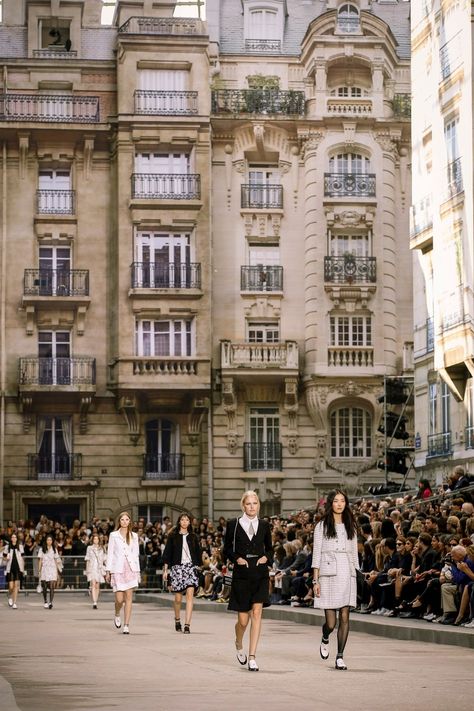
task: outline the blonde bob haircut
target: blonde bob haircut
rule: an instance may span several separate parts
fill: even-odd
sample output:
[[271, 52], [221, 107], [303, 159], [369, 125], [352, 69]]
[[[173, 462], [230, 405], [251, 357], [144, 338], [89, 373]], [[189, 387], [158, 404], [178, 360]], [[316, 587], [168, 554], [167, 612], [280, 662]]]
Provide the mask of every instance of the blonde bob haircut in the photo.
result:
[[243, 513], [245, 512], [244, 505], [245, 502], [248, 496], [255, 496], [257, 500], [258, 509], [257, 514], [258, 514], [260, 507], [260, 502], [259, 498], [257, 494], [254, 490], [248, 490], [243, 493], [243, 494], [241, 498], [240, 505], [240, 507]]

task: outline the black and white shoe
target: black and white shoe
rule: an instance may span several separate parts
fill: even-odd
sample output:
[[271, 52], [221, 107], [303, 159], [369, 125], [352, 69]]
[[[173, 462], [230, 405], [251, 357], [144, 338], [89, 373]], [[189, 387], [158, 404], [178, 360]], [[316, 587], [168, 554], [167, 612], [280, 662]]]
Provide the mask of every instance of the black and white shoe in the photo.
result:
[[335, 669], [338, 670], [347, 670], [347, 667], [342, 657], [337, 657], [335, 663]]
[[114, 616], [114, 623], [116, 628], [119, 629], [121, 628], [121, 620], [120, 616], [116, 616], [118, 615]]
[[323, 660], [327, 660], [329, 656], [329, 640], [324, 640], [324, 638], [322, 638], [320, 645], [320, 655]]
[[259, 671], [259, 668], [257, 664], [253, 655], [249, 655], [248, 666], [248, 670], [251, 671], [255, 672]]

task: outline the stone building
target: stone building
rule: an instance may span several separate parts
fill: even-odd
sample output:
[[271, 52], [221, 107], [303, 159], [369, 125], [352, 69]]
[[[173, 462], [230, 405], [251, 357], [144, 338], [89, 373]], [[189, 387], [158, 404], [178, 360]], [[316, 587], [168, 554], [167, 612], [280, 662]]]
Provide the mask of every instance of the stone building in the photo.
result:
[[460, 0], [449, 2], [432, 0], [412, 4], [413, 166], [413, 200], [410, 244], [414, 254], [414, 339], [417, 449], [416, 464], [430, 480], [440, 483], [456, 464], [463, 464], [468, 468], [473, 459], [474, 437], [474, 418], [472, 377], [474, 373], [473, 228], [473, 157], [472, 30], [471, 3]]
[[185, 509], [212, 517], [234, 513], [242, 488], [257, 488], [267, 514], [312, 504], [330, 485], [343, 484], [352, 492], [383, 477], [377, 466], [386, 441], [379, 431], [384, 376], [409, 375], [413, 369], [411, 263], [408, 240], [410, 195], [409, 48], [409, 4], [404, 2], [315, 0], [207, 0], [207, 21], [177, 18], [171, 0], [118, 0], [113, 26], [100, 25], [101, 0], [3, 0], [0, 46], [3, 84], [0, 111], [1, 165], [0, 470], [4, 518], [34, 516], [43, 511], [66, 518], [115, 513], [125, 507], [150, 519]]

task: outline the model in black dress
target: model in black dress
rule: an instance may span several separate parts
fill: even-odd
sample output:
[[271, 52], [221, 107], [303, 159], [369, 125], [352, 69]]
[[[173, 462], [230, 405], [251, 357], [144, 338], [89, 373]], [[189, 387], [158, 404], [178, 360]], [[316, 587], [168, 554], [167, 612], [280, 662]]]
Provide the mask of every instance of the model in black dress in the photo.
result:
[[243, 651], [243, 637], [250, 620], [250, 635], [248, 665], [249, 671], [259, 671], [255, 660], [256, 650], [260, 634], [262, 611], [263, 607], [269, 606], [269, 566], [273, 556], [270, 526], [266, 520], [257, 519], [260, 503], [255, 491], [246, 491], [241, 500], [243, 516], [228, 523], [224, 545], [224, 557], [233, 564], [232, 584], [228, 609], [237, 611], [238, 618], [235, 628], [235, 641], [238, 662], [244, 666], [247, 662], [247, 657]]

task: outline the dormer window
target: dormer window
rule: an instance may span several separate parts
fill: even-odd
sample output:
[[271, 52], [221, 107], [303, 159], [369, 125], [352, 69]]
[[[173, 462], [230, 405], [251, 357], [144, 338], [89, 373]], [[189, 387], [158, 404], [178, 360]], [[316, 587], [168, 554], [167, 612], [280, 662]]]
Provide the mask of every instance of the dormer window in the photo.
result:
[[59, 18], [50, 17], [45, 19], [40, 20], [40, 49], [63, 52], [70, 51], [71, 47], [70, 28], [70, 20]]
[[352, 4], [346, 3], [339, 8], [337, 20], [337, 28], [339, 32], [346, 33], [352, 33], [357, 32], [360, 28], [360, 20], [358, 8]]
[[245, 48], [247, 51], [258, 52], [280, 52], [283, 35], [283, 28], [284, 22], [283, 7], [284, 3], [279, 0], [248, 0], [244, 5], [244, 26]]

